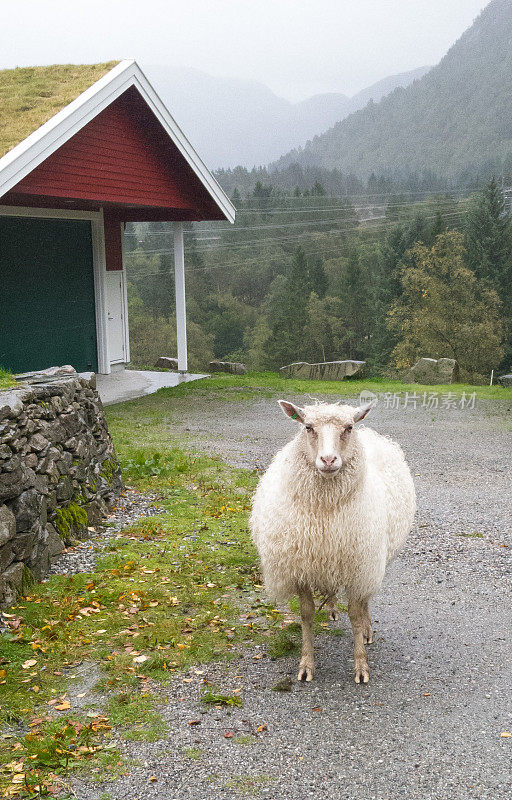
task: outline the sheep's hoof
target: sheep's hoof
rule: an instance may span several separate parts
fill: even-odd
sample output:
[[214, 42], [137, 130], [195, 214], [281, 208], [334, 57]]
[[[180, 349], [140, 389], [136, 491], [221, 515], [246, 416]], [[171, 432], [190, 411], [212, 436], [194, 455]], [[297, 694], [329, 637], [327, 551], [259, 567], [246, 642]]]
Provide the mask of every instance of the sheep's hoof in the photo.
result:
[[367, 661], [357, 660], [354, 665], [355, 671], [355, 682], [358, 684], [363, 683], [365, 684], [369, 682], [369, 667]]
[[302, 661], [299, 666], [299, 670], [297, 678], [298, 681], [303, 681], [310, 682], [313, 680], [314, 672], [314, 668], [312, 664], [303, 664]]
[[339, 619], [339, 615], [338, 611], [334, 608], [329, 609], [329, 620], [333, 621], [337, 621]]

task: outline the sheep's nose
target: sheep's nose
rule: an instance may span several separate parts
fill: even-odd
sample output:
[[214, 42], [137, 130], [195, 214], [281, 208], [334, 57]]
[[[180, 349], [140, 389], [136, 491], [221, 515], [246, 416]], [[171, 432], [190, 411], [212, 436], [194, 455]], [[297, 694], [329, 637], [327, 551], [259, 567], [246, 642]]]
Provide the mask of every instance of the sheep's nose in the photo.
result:
[[329, 468], [333, 466], [336, 461], [337, 457], [334, 455], [330, 455], [326, 456], [321, 456], [321, 460], [325, 465], [325, 466]]

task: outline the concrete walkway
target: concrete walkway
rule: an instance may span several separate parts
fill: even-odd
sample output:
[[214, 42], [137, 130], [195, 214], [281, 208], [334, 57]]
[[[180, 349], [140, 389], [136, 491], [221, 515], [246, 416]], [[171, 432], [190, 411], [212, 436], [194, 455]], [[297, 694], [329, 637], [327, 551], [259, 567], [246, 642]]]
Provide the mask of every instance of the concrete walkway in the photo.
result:
[[130, 370], [120, 370], [107, 375], [97, 375], [97, 390], [104, 405], [110, 405], [134, 399], [157, 392], [161, 388], [178, 386], [178, 384], [207, 377], [203, 374], [183, 374], [171, 372], [141, 371]]

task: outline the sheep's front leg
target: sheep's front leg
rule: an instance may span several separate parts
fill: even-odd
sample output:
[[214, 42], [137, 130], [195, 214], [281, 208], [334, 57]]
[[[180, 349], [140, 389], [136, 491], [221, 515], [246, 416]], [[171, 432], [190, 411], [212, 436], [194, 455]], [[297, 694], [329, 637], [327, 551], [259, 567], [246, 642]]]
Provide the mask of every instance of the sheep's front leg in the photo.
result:
[[353, 628], [354, 642], [354, 661], [355, 683], [368, 683], [369, 679], [369, 669], [364, 643], [370, 641], [371, 637], [371, 626], [369, 622], [368, 601], [353, 600], [349, 600], [348, 607], [348, 614]]
[[305, 680], [309, 682], [313, 680], [314, 670], [313, 631], [313, 625], [315, 606], [312, 592], [308, 589], [304, 589], [299, 591], [302, 633], [302, 654], [299, 666], [298, 677], [299, 681]]

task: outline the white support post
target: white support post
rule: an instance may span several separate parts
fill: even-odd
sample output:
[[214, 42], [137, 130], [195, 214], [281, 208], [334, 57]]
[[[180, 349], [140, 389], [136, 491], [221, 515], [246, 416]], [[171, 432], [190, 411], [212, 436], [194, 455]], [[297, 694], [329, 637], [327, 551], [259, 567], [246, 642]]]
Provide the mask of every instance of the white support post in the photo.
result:
[[187, 356], [186, 311], [185, 284], [184, 257], [184, 249], [183, 226], [183, 222], [174, 222], [174, 260], [175, 282], [176, 312], [177, 338], [178, 371], [182, 373], [186, 373], [188, 369]]

